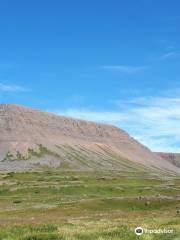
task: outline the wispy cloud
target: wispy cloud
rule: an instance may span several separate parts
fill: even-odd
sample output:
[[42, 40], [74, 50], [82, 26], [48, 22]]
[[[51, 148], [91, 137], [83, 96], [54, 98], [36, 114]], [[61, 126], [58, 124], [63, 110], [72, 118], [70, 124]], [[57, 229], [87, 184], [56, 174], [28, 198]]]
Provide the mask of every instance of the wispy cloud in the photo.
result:
[[139, 72], [144, 70], [148, 67], [146, 66], [138, 66], [122, 65], [104, 65], [99, 67], [102, 69], [103, 69], [111, 71], [123, 73], [130, 74]]
[[173, 51], [169, 52], [168, 52], [164, 54], [159, 57], [159, 60], [164, 60], [178, 57], [180, 56], [180, 53], [176, 52], [171, 52]]
[[122, 128], [127, 131], [134, 137], [141, 142], [155, 151], [169, 151], [180, 152], [180, 97], [150, 97], [146, 98], [140, 98], [132, 99], [122, 104], [122, 102], [116, 101], [117, 106], [119, 106], [119, 109], [115, 111], [93, 111], [85, 109], [68, 109], [65, 111], [55, 111], [56, 113], [67, 116], [100, 122], [111, 124], [113, 124]]
[[120, 119], [124, 119], [125, 120], [126, 118], [123, 113], [119, 112], [105, 111], [92, 111], [84, 108], [78, 109], [80, 108], [71, 108], [63, 111], [55, 110], [53, 110], [53, 112], [59, 114], [59, 115], [63, 115], [75, 118], [89, 120], [89, 121], [102, 122], [106, 123], [113, 124], [117, 123]]
[[12, 85], [8, 84], [0, 83], [0, 92], [23, 92], [28, 91], [28, 89], [23, 87], [23, 86], [16, 85], [10, 84]]

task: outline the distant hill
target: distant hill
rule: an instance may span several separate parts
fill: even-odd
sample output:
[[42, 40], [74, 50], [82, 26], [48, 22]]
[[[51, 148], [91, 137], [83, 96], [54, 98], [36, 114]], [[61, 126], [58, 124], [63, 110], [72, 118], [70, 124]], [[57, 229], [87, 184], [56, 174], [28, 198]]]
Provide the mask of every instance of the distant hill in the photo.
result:
[[0, 107], [0, 171], [16, 171], [29, 169], [42, 166], [59, 167], [63, 169], [80, 170], [111, 170], [134, 171], [148, 169], [155, 170], [160, 169], [175, 172], [179, 172], [179, 168], [166, 158], [162, 161], [161, 157], [154, 153], [127, 134], [126, 132], [114, 126], [64, 117], [26, 107], [15, 105], [10, 105], [2, 104]]
[[173, 153], [157, 152], [156, 154], [169, 162], [176, 166], [180, 168], [180, 153]]

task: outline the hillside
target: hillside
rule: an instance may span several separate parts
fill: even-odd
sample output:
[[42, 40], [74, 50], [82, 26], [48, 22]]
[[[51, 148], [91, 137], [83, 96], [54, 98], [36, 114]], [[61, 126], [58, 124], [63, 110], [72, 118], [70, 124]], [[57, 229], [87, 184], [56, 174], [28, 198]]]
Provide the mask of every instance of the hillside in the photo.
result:
[[0, 170], [14, 171], [35, 168], [33, 167], [46, 166], [57, 167], [74, 170], [112, 170], [135, 171], [141, 169], [158, 169], [179, 172], [179, 168], [166, 160], [162, 161], [161, 157], [153, 153], [146, 147], [142, 145], [122, 130], [114, 126], [102, 124], [59, 116], [49, 113], [17, 105], [10, 105], [2, 104], [0, 107]]
[[173, 153], [157, 152], [156, 154], [161, 157], [161, 158], [166, 160], [176, 166], [180, 168], [180, 153]]

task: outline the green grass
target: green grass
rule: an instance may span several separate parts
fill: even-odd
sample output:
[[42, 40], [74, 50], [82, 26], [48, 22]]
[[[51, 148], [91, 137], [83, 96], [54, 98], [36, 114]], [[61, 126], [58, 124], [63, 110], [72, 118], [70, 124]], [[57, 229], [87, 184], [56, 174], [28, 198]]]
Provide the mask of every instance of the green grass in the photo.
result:
[[[178, 240], [180, 235], [179, 215], [178, 210], [180, 206], [178, 195], [180, 195], [180, 179], [176, 177], [155, 177], [149, 173], [141, 172], [89, 172], [80, 172], [66, 171], [43, 169], [45, 170], [20, 173], [14, 173], [0, 174], [0, 240], [60, 240], [120, 240], [143, 239], [147, 240], [158, 239], [169, 240], [171, 239]], [[135, 235], [134, 230], [138, 225], [148, 229], [165, 228], [174, 230], [174, 234], [145, 234], [140, 237]]]
[[24, 155], [18, 151], [13, 155], [12, 153], [8, 152], [7, 153], [4, 158], [3, 161], [9, 161], [20, 160], [18, 161], [23, 160], [27, 160], [34, 156], [35, 157], [41, 158], [42, 157], [46, 155], [48, 155], [53, 156], [58, 158], [60, 157], [57, 153], [50, 150], [46, 147], [41, 144], [39, 144], [37, 149], [36, 150], [29, 148], [28, 149], [26, 154]]

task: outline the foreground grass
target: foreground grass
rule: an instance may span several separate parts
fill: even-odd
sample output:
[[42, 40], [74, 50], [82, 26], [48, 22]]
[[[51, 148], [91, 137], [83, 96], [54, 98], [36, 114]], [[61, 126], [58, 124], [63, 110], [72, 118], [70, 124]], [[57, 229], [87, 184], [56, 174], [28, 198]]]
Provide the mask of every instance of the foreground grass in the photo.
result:
[[[171, 239], [178, 240], [180, 235], [179, 212], [179, 197], [180, 193], [179, 188], [180, 179], [174, 177], [154, 176], [144, 172], [134, 173], [97, 172], [93, 173], [89, 172], [71, 172], [51, 171], [45, 170], [37, 172], [0, 174], [0, 240], [53, 240], [57, 239], [68, 240], [114, 240], [145, 239], [149, 240], [154, 239]], [[138, 226], [148, 229], [173, 229], [173, 234], [146, 234], [139, 236], [135, 236], [134, 229]]]

